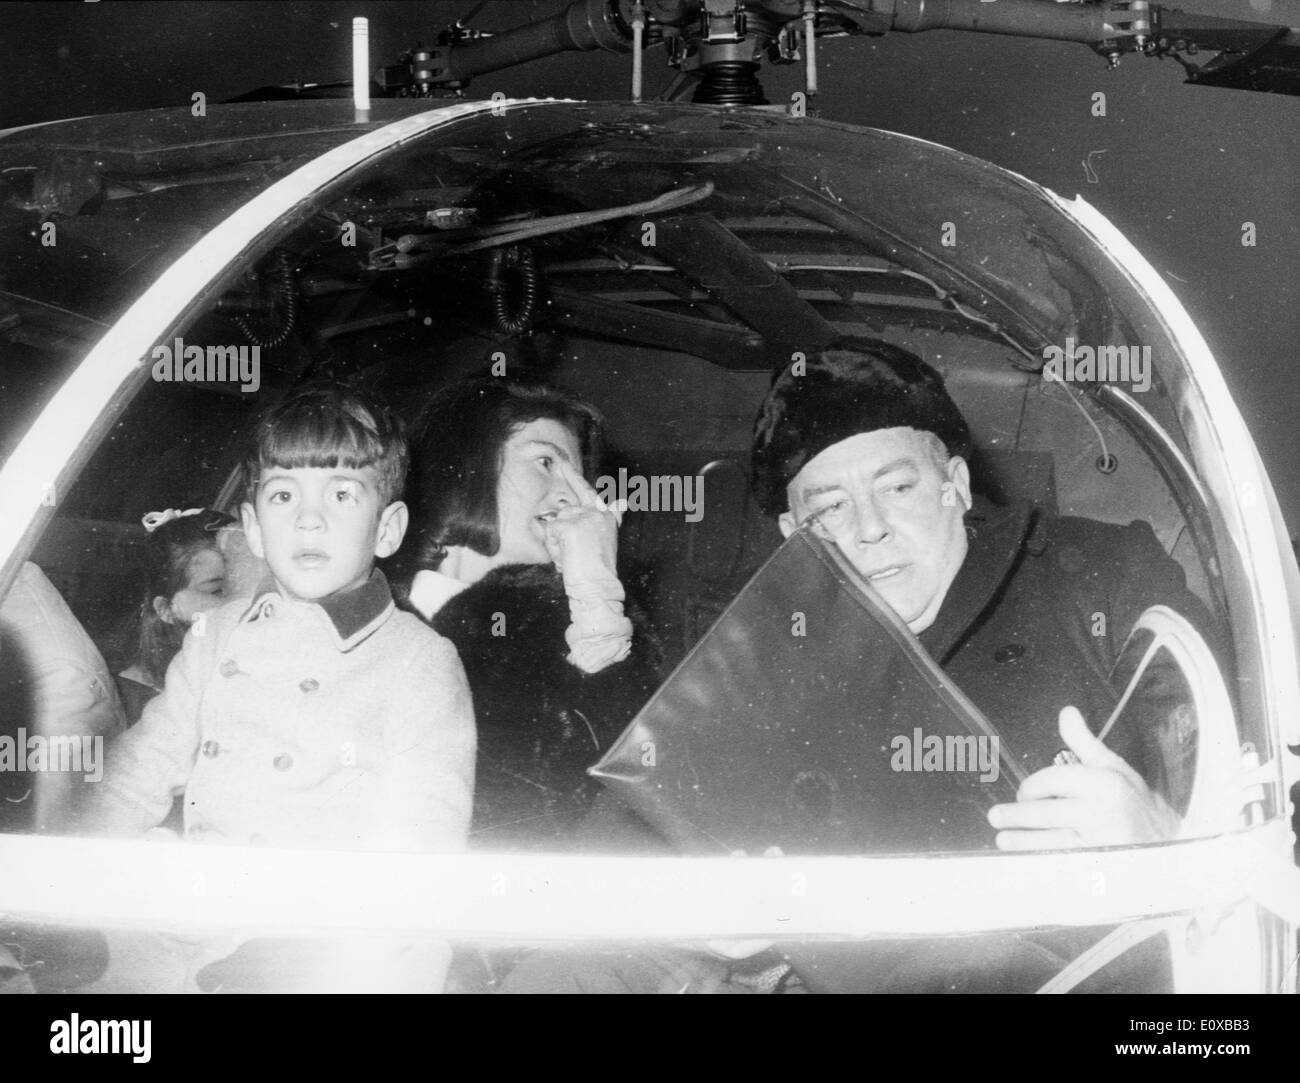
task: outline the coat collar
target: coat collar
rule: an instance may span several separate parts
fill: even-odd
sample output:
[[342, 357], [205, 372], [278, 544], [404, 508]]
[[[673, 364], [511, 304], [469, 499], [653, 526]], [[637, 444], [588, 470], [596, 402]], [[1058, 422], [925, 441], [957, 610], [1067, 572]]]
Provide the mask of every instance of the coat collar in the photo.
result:
[[[329, 596], [317, 603], [300, 603], [321, 611], [328, 619], [337, 649], [341, 652], [351, 651], [385, 623], [396, 609], [386, 576], [376, 567], [366, 582], [349, 592]], [[276, 606], [286, 601], [272, 577], [268, 575], [258, 587], [251, 605], [241, 618], [241, 622], [248, 622], [274, 615]]]
[[436, 613], [452, 598], [471, 585], [435, 570], [429, 569], [421, 569], [414, 574], [409, 591], [409, 604], [426, 621], [431, 621]]
[[1041, 552], [1046, 539], [1044, 518], [1028, 502], [998, 508], [981, 500], [966, 516], [969, 544], [967, 554], [950, 587], [934, 623], [917, 637], [940, 666], [945, 664], [1001, 590], [1024, 551]]

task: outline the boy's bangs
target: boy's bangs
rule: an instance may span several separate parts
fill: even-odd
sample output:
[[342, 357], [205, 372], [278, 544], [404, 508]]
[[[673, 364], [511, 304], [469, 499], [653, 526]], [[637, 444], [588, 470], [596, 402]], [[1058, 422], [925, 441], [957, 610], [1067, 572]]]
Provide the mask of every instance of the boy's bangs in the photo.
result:
[[373, 434], [340, 418], [332, 418], [314, 412], [292, 419], [293, 424], [265, 433], [259, 452], [260, 468], [265, 469], [331, 468], [360, 469], [377, 466], [384, 457], [384, 448]]
[[340, 384], [322, 383], [302, 387], [262, 415], [250, 433], [244, 464], [246, 500], [255, 503], [261, 474], [268, 469], [373, 469], [380, 500], [385, 506], [400, 498], [408, 466], [407, 448], [401, 420], [380, 404]]

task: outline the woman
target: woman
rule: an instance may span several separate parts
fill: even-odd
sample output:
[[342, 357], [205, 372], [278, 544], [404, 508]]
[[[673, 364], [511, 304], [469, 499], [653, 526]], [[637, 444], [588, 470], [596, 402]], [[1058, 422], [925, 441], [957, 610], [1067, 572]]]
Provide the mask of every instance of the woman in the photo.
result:
[[565, 846], [599, 786], [584, 774], [618, 735], [657, 686], [657, 649], [643, 629], [637, 628], [624, 610], [624, 592], [615, 570], [620, 509], [605, 506], [586, 479], [594, 470], [601, 442], [601, 418], [593, 408], [570, 393], [545, 384], [476, 377], [441, 389], [426, 409], [413, 441], [412, 558], [417, 569], [411, 581], [409, 604], [458, 648], [473, 694], [478, 733], [478, 762], [471, 844], [477, 847], [552, 849]]

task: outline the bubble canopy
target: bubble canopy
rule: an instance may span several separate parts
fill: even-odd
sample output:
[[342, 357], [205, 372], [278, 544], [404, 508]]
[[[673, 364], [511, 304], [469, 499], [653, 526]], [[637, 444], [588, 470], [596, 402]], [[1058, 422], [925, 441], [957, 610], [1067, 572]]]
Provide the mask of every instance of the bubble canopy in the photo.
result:
[[[555, 378], [577, 385], [608, 410], [612, 440], [633, 457], [671, 469], [701, 455], [743, 458], [749, 422], [772, 367], [841, 333], [875, 333], [916, 350], [942, 372], [980, 447], [976, 472], [984, 490], [1115, 523], [1146, 518], [1205, 604], [1229, 630], [1236, 724], [1263, 764], [1264, 819], [1206, 840], [1104, 855], [1163, 899], [1149, 907], [1141, 890], [1084, 901], [1096, 854], [840, 860], [851, 879], [871, 868], [881, 934], [921, 931], [904, 916], [921, 874], [943, 866], [950, 896], [979, 880], [988, 899], [953, 921], [965, 928], [1015, 927], [1004, 905], [1021, 873], [1036, 885], [1043, 908], [1023, 923], [1099, 924], [1190, 909], [1197, 900], [1178, 893], [1164, 854], [1179, 850], [1224, 869], [1249, 845], [1282, 854], [1284, 721], [1300, 717], [1293, 615], [1300, 589], [1268, 481], [1214, 361], [1181, 305], [1142, 257], [1098, 213], [978, 159], [908, 137], [750, 109], [526, 102], [417, 111], [410, 102], [356, 129], [336, 103], [289, 103], [211, 111], [226, 128], [190, 140], [184, 111], [45, 126], [0, 136], [0, 164], [31, 182], [24, 211], [9, 201], [0, 242], [17, 254], [25, 215], [61, 215], [69, 239], [44, 261], [27, 249], [0, 287], [14, 357], [0, 498], [10, 513], [0, 525], [3, 588], [58, 514], [46, 494], [70, 492], [137, 397], [160, 393], [143, 361], [176, 336], [203, 343], [221, 307], [277, 250], [291, 252], [306, 314], [340, 374], [398, 398], [435, 385], [511, 345], [500, 321], [527, 319]], [[31, 893], [43, 846], [98, 843], [2, 838], [17, 894], [2, 909], [75, 917], [74, 896]], [[492, 249], [527, 247], [545, 289], [542, 303], [525, 313], [518, 282], [505, 281], [508, 312], [482, 307], [480, 282], [493, 273]], [[860, 936], [870, 931], [849, 916], [844, 881], [809, 933]], [[274, 394], [303, 376], [301, 357], [266, 354], [263, 385]], [[422, 876], [466, 874], [478, 859], [427, 858], [395, 863]], [[721, 931], [703, 906], [671, 931], [770, 933], [766, 918]], [[474, 931], [541, 931], [538, 917], [505, 907]], [[753, 572], [774, 543], [721, 535], [743, 553], [730, 582]], [[329, 855], [355, 871], [374, 856]], [[361, 227], [357, 246], [338, 243], [347, 224]], [[537, 859], [496, 856], [517, 871]], [[157, 871], [182, 855], [159, 852]]]

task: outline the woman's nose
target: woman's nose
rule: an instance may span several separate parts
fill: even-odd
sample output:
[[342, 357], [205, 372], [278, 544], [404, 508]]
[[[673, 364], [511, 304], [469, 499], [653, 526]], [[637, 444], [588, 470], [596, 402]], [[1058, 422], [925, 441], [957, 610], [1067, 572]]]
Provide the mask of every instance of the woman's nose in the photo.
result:
[[551, 495], [555, 502], [562, 507], [575, 506], [580, 502], [574, 489], [570, 483], [560, 475], [556, 475], [552, 483]]

